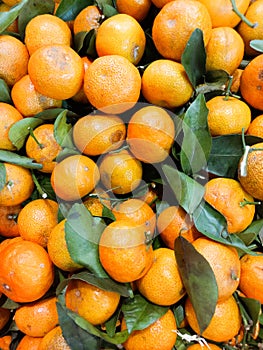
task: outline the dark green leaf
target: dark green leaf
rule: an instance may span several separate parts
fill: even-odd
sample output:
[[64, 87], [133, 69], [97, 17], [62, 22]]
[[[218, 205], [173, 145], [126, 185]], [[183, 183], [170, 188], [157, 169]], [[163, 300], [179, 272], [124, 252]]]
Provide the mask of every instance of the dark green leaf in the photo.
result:
[[102, 2], [101, 7], [101, 9], [103, 14], [105, 17], [106, 18], [112, 17], [113, 16], [117, 14], [118, 14], [118, 12], [112, 5], [108, 4], [103, 4]]
[[3, 79], [0, 79], [0, 102], [8, 103], [11, 104], [12, 102], [10, 94], [10, 89], [6, 83]]
[[43, 164], [35, 163], [35, 160], [18, 154], [10, 151], [0, 150], [0, 161], [14, 164], [22, 166], [26, 168], [35, 169], [41, 169]]
[[239, 296], [238, 298], [243, 305], [246, 310], [248, 314], [251, 318], [253, 326], [252, 329], [252, 333], [255, 329], [256, 325], [259, 320], [259, 317], [261, 313], [261, 305], [260, 301], [255, 299], [244, 297]]
[[211, 148], [212, 140], [209, 130], [207, 120], [208, 111], [204, 97], [201, 93], [190, 106], [187, 110], [184, 117], [182, 125], [184, 135], [181, 148], [180, 160], [183, 171], [187, 174], [195, 174], [207, 165], [207, 161], [210, 153]]
[[176, 321], [177, 326], [178, 324], [178, 328], [180, 328], [181, 323], [185, 320], [185, 311], [183, 305], [181, 304], [177, 305], [177, 303], [173, 309], [173, 311]]
[[219, 88], [223, 86], [229, 80], [229, 76], [228, 73], [223, 70], [212, 70], [206, 72], [205, 79], [206, 84], [211, 85], [217, 86]]
[[62, 0], [60, 3], [59, 7], [57, 8], [56, 15], [57, 16], [65, 21], [70, 21], [74, 20], [80, 11], [86, 7], [94, 4], [94, 1], [90, 0]]
[[[51, 109], [47, 109], [39, 113], [34, 116], [35, 118], [39, 118], [45, 121], [54, 120], [55, 120], [60, 113], [66, 110], [64, 109], [66, 108], [49, 108]], [[74, 112], [68, 111], [67, 110], [67, 115], [73, 116], [77, 115]]]
[[178, 201], [179, 205], [183, 207], [186, 212], [191, 216], [200, 203], [203, 197], [205, 191], [203, 186], [189, 176], [166, 164], [165, 163], [162, 167], [164, 174], [168, 181], [169, 185], [174, 193]]
[[204, 81], [204, 78], [206, 70], [206, 53], [203, 38], [203, 32], [197, 27], [191, 35], [186, 46], [182, 55], [181, 61], [189, 78], [189, 79], [192, 84], [194, 88], [199, 84]]
[[2, 33], [18, 16], [21, 12], [25, 4], [26, 6], [29, 0], [22, 0], [21, 2], [14, 6], [8, 11], [4, 12], [0, 12], [0, 33]]
[[258, 39], [260, 40], [253, 39], [255, 40], [251, 40], [249, 44], [252, 49], [257, 50], [255, 51], [263, 52], [263, 40]]
[[27, 138], [30, 133], [30, 128], [33, 129], [43, 123], [43, 121], [38, 118], [28, 117], [18, 121], [12, 125], [11, 126], [9, 130], [9, 138], [14, 146], [19, 150], [22, 148]]
[[57, 117], [54, 123], [54, 136], [57, 142], [61, 147], [65, 147], [74, 149], [75, 147], [72, 138], [72, 126], [71, 124], [67, 122], [67, 110], [63, 110]]
[[258, 219], [260, 220], [254, 220], [248, 227], [248, 228], [238, 234], [238, 236], [247, 246], [253, 242], [256, 238], [262, 231], [263, 227], [263, 219]]
[[132, 331], [144, 329], [152, 324], [161, 317], [168, 311], [168, 307], [165, 307], [153, 304], [148, 301], [143, 297], [137, 293], [133, 299], [129, 299], [124, 302], [122, 306], [122, 310], [126, 324], [129, 335]]
[[102, 217], [110, 219], [113, 221], [117, 220], [116, 219], [114, 215], [110, 209], [102, 203], [103, 207], [102, 213]]
[[4, 164], [2, 163], [0, 163], [0, 192], [3, 189], [6, 183], [6, 169]]
[[81, 32], [77, 33], [74, 37], [74, 45], [75, 51], [79, 53], [80, 55], [84, 55], [95, 58], [97, 55], [95, 43], [96, 37], [96, 33], [94, 29], [91, 30], [87, 32]]
[[111, 337], [115, 337], [114, 336], [116, 332], [116, 329], [118, 321], [120, 317], [120, 314], [121, 310], [119, 306], [118, 308], [111, 318], [110, 319], [106, 321], [105, 326], [107, 334]]
[[93, 217], [83, 204], [75, 203], [69, 211], [65, 225], [65, 230], [66, 240], [69, 252], [73, 260], [79, 264], [86, 267], [98, 277], [108, 277], [101, 264], [99, 259], [98, 244], [100, 237], [105, 227], [105, 223], [101, 219]]
[[194, 248], [195, 247], [180, 235], [175, 241], [175, 248], [174, 248], [176, 259], [182, 280], [195, 311], [201, 335], [209, 324], [214, 314], [218, 298], [218, 290], [216, 280], [212, 269], [208, 261]]

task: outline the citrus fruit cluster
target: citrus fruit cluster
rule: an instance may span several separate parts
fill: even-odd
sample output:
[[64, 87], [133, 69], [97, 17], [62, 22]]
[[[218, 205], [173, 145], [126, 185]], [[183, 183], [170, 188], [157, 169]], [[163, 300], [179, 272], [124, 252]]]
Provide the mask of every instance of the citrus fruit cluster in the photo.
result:
[[0, 350], [116, 349], [135, 350], [261, 349], [263, 345], [262, 311], [263, 295], [263, 166], [263, 0], [203, 0], [60, 0], [2, 0], [0, 7]]

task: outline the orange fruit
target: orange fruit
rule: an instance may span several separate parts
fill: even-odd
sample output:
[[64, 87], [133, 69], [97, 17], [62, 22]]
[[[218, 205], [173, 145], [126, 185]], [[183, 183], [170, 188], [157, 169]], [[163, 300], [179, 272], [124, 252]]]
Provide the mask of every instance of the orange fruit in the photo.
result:
[[23, 117], [21, 113], [13, 106], [7, 103], [1, 102], [0, 103], [0, 112], [1, 116], [0, 121], [0, 149], [2, 149], [12, 151], [16, 149], [16, 148], [12, 143], [9, 138], [9, 131], [11, 126], [18, 121], [23, 119]]
[[12, 100], [17, 110], [25, 117], [29, 117], [41, 112], [49, 108], [53, 108], [55, 107], [60, 108], [62, 105], [62, 101], [51, 98], [39, 93], [35, 88], [28, 74], [23, 76], [20, 80], [16, 82], [12, 88], [11, 93]]
[[22, 303], [35, 301], [43, 296], [48, 291], [52, 284], [54, 279], [54, 272], [53, 265], [45, 249], [41, 246], [39, 244], [21, 239], [17, 240], [17, 238], [10, 239], [15, 241], [8, 244], [1, 249], [0, 291], [13, 301]]
[[218, 290], [218, 301], [223, 301], [229, 298], [236, 290], [239, 284], [240, 272], [241, 267], [238, 253], [236, 249], [230, 246], [225, 245], [207, 238], [208, 237], [199, 237], [192, 243], [194, 247], [208, 262], [210, 266], [213, 271], [217, 284]]
[[64, 200], [71, 201], [77, 200], [85, 196], [93, 190], [97, 184], [100, 178], [99, 170], [95, 162], [90, 158], [86, 156], [82, 155], [72, 155], [62, 160], [61, 162], [57, 163], [52, 172], [51, 177], [51, 184], [57, 196]]
[[143, 30], [138, 21], [129, 15], [120, 13], [110, 17], [103, 21], [99, 27], [97, 31], [96, 38], [96, 50], [99, 57], [107, 55], [119, 55], [124, 57], [136, 66], [139, 63], [144, 53], [146, 43], [146, 39], [145, 34]]
[[[4, 30], [11, 32], [19, 33], [18, 32], [18, 20], [17, 18]], [[4, 3], [1, 3], [0, 6], [0, 12], [8, 12], [11, 8], [11, 7]]]
[[30, 170], [21, 166], [13, 164], [7, 163], [3, 163], [5, 167], [6, 173], [6, 178], [5, 185], [0, 191], [0, 205], [7, 206], [14, 206], [18, 205], [22, 203], [30, 197], [34, 189], [34, 184], [32, 176]]
[[240, 84], [240, 91], [241, 95], [246, 102], [251, 106], [259, 110], [263, 110], [263, 96], [262, 92], [263, 86], [262, 76], [263, 72], [262, 68], [263, 62], [263, 54], [260, 54], [251, 60], [248, 64], [244, 69], [241, 77]]
[[26, 335], [24, 335], [22, 339], [20, 341], [16, 349], [17, 350], [38, 350], [41, 342], [42, 341], [42, 337], [33, 337]]
[[[206, 346], [199, 344], [201, 343], [195, 343], [197, 344], [193, 344], [187, 347], [187, 350], [204, 350], [204, 347]], [[211, 350], [221, 350], [221, 348], [215, 344], [211, 343], [207, 343], [207, 348]]]
[[168, 113], [167, 111], [157, 106], [147, 106], [140, 109], [134, 113], [129, 121], [127, 129], [127, 135], [126, 139], [130, 150], [135, 157], [141, 161], [148, 163], [157, 163], [162, 161], [167, 158], [174, 142], [175, 130], [174, 121]]
[[33, 136], [29, 135], [25, 145], [26, 149], [26, 153], [29, 158], [35, 159], [36, 162], [42, 164], [43, 167], [40, 170], [41, 172], [48, 173], [52, 172], [56, 164], [56, 158], [59, 154], [62, 149], [60, 145], [57, 142], [54, 135], [54, 124], [44, 124], [37, 127], [33, 130]]
[[243, 71], [243, 69], [239, 68], [238, 68], [233, 72], [232, 77], [233, 77], [230, 89], [231, 92], [234, 93], [234, 94], [239, 92], [240, 88], [240, 82]]
[[159, 59], [150, 63], [143, 72], [142, 79], [142, 86], [141, 90], [144, 97], [147, 101], [155, 105], [171, 109], [182, 106], [189, 101], [193, 93], [193, 88], [181, 63], [166, 59]]
[[216, 96], [209, 100], [206, 104], [208, 109], [208, 124], [209, 130], [212, 136], [218, 136], [230, 134], [235, 134], [242, 133], [242, 129], [244, 129], [244, 133], [248, 128], [251, 121], [251, 111], [249, 106], [243, 101], [235, 97]]
[[32, 303], [22, 305], [15, 311], [14, 320], [16, 325], [20, 331], [29, 336], [34, 337], [42, 337], [46, 334], [51, 330], [57, 326], [58, 322], [58, 315], [56, 305], [57, 297], [50, 297], [46, 299], [42, 299]]
[[152, 2], [154, 5], [155, 6], [158, 8], [161, 8], [168, 3], [172, 1], [173, 0], [152, 0]]
[[82, 280], [71, 279], [68, 284], [65, 295], [65, 300], [67, 308], [77, 313], [84, 318], [89, 322], [94, 325], [99, 325], [104, 323], [113, 315], [116, 310], [120, 300], [120, 296], [118, 293], [101, 289]]
[[79, 119], [76, 123], [73, 128], [73, 139], [76, 146], [81, 152], [87, 155], [94, 156], [106, 153], [117, 149], [122, 146], [126, 136], [126, 127], [123, 121], [120, 117], [112, 115], [97, 115], [89, 114]]
[[43, 337], [40, 343], [38, 350], [70, 350], [70, 348], [62, 334], [62, 330], [60, 326], [58, 326], [54, 328]]
[[254, 202], [253, 197], [246, 192], [242, 187], [239, 181], [235, 180], [236, 179], [217, 177], [219, 178], [214, 178], [208, 181], [205, 186], [205, 193], [204, 197], [205, 201], [209, 203], [213, 207], [224, 216], [227, 222], [227, 229], [228, 233], [236, 233], [241, 232], [249, 226], [253, 220], [255, 212], [255, 204], [246, 204], [246, 201], [250, 202]]
[[3, 350], [10, 350], [10, 346], [12, 341], [12, 339], [11, 335], [6, 335], [1, 337], [0, 338], [0, 349]]
[[253, 145], [252, 144], [250, 151], [246, 160], [246, 174], [241, 174], [241, 164], [243, 157], [241, 158], [238, 169], [238, 178], [241, 184], [245, 191], [249, 193], [251, 196], [260, 200], [263, 200], [263, 185], [262, 187], [263, 171], [262, 167], [263, 153], [262, 149], [263, 147], [263, 143], [258, 143]]
[[65, 225], [66, 219], [63, 220], [56, 224], [51, 231], [48, 238], [47, 247], [48, 254], [54, 265], [64, 271], [74, 271], [83, 267], [73, 261], [68, 250], [66, 241], [65, 236]]
[[44, 247], [46, 247], [48, 239], [52, 229], [58, 222], [58, 210], [59, 208], [58, 203], [50, 199], [44, 199], [36, 199], [29, 202], [23, 207], [18, 216], [17, 222], [20, 235], [23, 239], [37, 243]]
[[138, 70], [129, 60], [122, 56], [118, 55], [109, 55], [96, 58], [85, 72], [84, 79], [84, 91], [89, 101], [95, 108], [99, 109], [107, 107], [109, 113], [121, 113], [132, 107], [138, 100], [140, 96], [141, 82], [141, 77]]
[[78, 92], [82, 85], [84, 73], [83, 63], [80, 56], [68, 45], [56, 44], [50, 45], [42, 46], [31, 55], [28, 64], [28, 73], [33, 84], [38, 92], [51, 98], [62, 100], [71, 98]]
[[[133, 331], [123, 345], [125, 350], [172, 350], [177, 338], [176, 329], [177, 329], [176, 322], [173, 312], [169, 309], [165, 314], [149, 326], [144, 329], [140, 330]], [[125, 330], [126, 326], [125, 319], [123, 319], [121, 325], [121, 330]]]
[[228, 27], [218, 27], [212, 29], [212, 33], [210, 38], [206, 47], [206, 68], [208, 71], [213, 70], [225, 70], [230, 76], [238, 68], [243, 58], [244, 54], [244, 43], [242, 38], [234, 28]]
[[1, 54], [0, 61], [0, 78], [5, 80], [8, 86], [12, 86], [22, 77], [27, 74], [29, 55], [28, 51], [25, 45], [18, 39], [12, 36], [8, 35], [3, 35], [3, 33], [0, 37], [0, 50]]
[[142, 179], [142, 165], [140, 161], [134, 157], [131, 153], [126, 150], [122, 150], [115, 153], [109, 153], [102, 156], [99, 166], [99, 170], [102, 184], [108, 189], [111, 189], [112, 192], [116, 194], [126, 194], [136, 189], [139, 185]]
[[146, 190], [143, 194], [138, 197], [137, 198], [142, 200], [148, 204], [151, 208], [155, 208], [155, 203], [158, 199], [158, 192], [155, 183], [150, 183], [149, 185], [148, 183]]
[[20, 236], [17, 223], [17, 219], [18, 215], [22, 208], [22, 204], [19, 204], [15, 206], [8, 206], [0, 205], [0, 236], [6, 237], [9, 238]]
[[251, 122], [248, 128], [246, 133], [249, 135], [257, 136], [263, 138], [263, 114], [255, 117]]
[[149, 269], [153, 262], [153, 250], [147, 241], [148, 239], [145, 235], [144, 227], [133, 223], [128, 220], [118, 220], [109, 224], [104, 230], [100, 238], [99, 245], [99, 257], [102, 265], [108, 274], [115, 280], [122, 283], [135, 281], [143, 276]]
[[189, 242], [193, 242], [200, 234], [195, 227], [189, 216], [182, 207], [174, 205], [166, 208], [159, 213], [157, 220], [157, 228], [161, 238], [165, 245], [166, 246], [171, 249], [174, 249], [174, 244], [175, 240], [179, 235], [183, 237], [189, 241]]
[[171, 1], [164, 5], [154, 19], [152, 30], [152, 38], [157, 50], [163, 57], [180, 62], [182, 54], [191, 35], [196, 28], [199, 28], [203, 33], [204, 43], [206, 46], [211, 36], [212, 28], [212, 22], [207, 8], [200, 2], [192, 0], [184, 1], [186, 0], [178, 0], [174, 1]]
[[[207, 339], [217, 342], [226, 342], [230, 340], [238, 334], [241, 326], [241, 316], [238, 305], [234, 297], [230, 296], [229, 298], [221, 302], [217, 302], [214, 314], [208, 326], [201, 335]], [[187, 320], [191, 328], [198, 334], [200, 334], [199, 327], [194, 309], [191, 302], [188, 297], [185, 304], [185, 311]]]
[[241, 258], [241, 271], [239, 287], [240, 291], [244, 293], [246, 297], [251, 298], [258, 300], [262, 303], [263, 301], [263, 281], [262, 277], [263, 265], [263, 257], [261, 252], [256, 252], [260, 255], [256, 255], [244, 254]]
[[41, 47], [48, 45], [54, 45], [59, 44], [71, 46], [71, 32], [67, 23], [60, 18], [56, 16], [51, 14], [45, 13], [46, 14], [41, 14], [34, 17], [28, 22], [25, 31], [25, 36], [24, 41], [28, 50], [29, 54], [32, 55], [35, 51]]
[[[80, 89], [72, 98], [73, 101], [79, 103], [86, 104], [89, 102], [86, 95], [84, 91], [84, 79], [83, 81]], [[92, 62], [92, 60], [87, 57], [81, 57], [83, 63], [84, 69], [84, 75], [85, 73], [85, 72], [88, 68]]]
[[10, 309], [5, 308], [1, 307], [0, 308], [0, 330], [2, 330], [8, 322], [10, 318], [11, 314], [11, 313]]
[[263, 23], [262, 18], [260, 14], [263, 10], [263, 1], [259, 0], [256, 1], [252, 3], [253, 2], [251, 2], [245, 14], [246, 18], [252, 23], [257, 25], [253, 28], [248, 25], [243, 21], [241, 21], [237, 28], [237, 30], [241, 36], [244, 42], [245, 46], [245, 53], [249, 56], [255, 56], [259, 54], [259, 52], [251, 48], [250, 44], [251, 40], [262, 40], [263, 38]]
[[155, 304], [160, 305], [166, 306], [176, 304], [185, 294], [185, 290], [179, 271], [176, 261], [173, 249], [165, 248], [159, 248], [154, 250], [154, 254], [153, 263], [150, 268], [143, 277], [142, 277], [136, 281], [136, 285], [140, 293], [151, 302]]
[[139, 199], [131, 198], [117, 204], [113, 207], [112, 212], [117, 220], [130, 220], [134, 223], [138, 225], [143, 225], [145, 232], [154, 233], [156, 224], [156, 216], [154, 212], [150, 206], [145, 202]]
[[111, 206], [110, 197], [108, 193], [100, 187], [96, 187], [88, 196], [89, 197], [85, 198], [83, 202], [85, 206], [90, 212], [93, 216], [97, 216], [101, 217], [103, 214], [103, 210], [104, 206], [105, 206], [111, 210]]
[[89, 31], [94, 29], [96, 32], [99, 27], [102, 19], [102, 15], [101, 12], [98, 7], [93, 5], [90, 5], [81, 10], [75, 18], [73, 24], [73, 31], [75, 35], [80, 32], [89, 32]]
[[21, 0], [3, 0], [2, 2], [6, 4], [11, 7], [19, 3], [20, 3]]
[[[209, 13], [211, 17], [213, 27], [225, 27], [225, 26], [234, 28], [242, 19], [233, 11], [231, 1], [227, 0], [219, 0], [215, 2], [211, 0], [197, 0], [202, 3], [206, 6]], [[243, 14], [245, 14], [251, 0], [235, 0], [236, 5], [238, 10]]]
[[121, 13], [126, 14], [131, 16], [139, 22], [140, 22], [145, 19], [145, 18], [148, 14], [152, 3], [151, 0], [117, 0], [116, 3], [116, 7], [118, 12]]

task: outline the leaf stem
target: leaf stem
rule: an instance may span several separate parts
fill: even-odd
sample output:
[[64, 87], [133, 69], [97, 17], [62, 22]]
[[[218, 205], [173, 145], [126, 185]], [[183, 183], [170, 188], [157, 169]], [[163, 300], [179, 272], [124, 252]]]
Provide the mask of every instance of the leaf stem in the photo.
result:
[[242, 21], [246, 23], [246, 24], [252, 28], [254, 28], [258, 26], [258, 23], [257, 22], [255, 23], [250, 22], [245, 16], [245, 15], [240, 12], [237, 7], [236, 2], [235, 0], [230, 0], [232, 5], [232, 10], [239, 16]]
[[41, 149], [45, 148], [44, 147], [44, 145], [39, 142], [34, 134], [33, 129], [29, 126], [28, 128], [30, 135], [35, 141], [40, 148]]
[[32, 175], [33, 181], [37, 189], [37, 190], [43, 199], [46, 199], [48, 197], [47, 193], [43, 190], [38, 181], [36, 176], [35, 175], [33, 171], [32, 170]]
[[244, 200], [239, 203], [241, 207], [244, 207], [246, 205], [259, 205], [262, 203], [259, 201], [248, 201], [248, 200], [244, 198]]

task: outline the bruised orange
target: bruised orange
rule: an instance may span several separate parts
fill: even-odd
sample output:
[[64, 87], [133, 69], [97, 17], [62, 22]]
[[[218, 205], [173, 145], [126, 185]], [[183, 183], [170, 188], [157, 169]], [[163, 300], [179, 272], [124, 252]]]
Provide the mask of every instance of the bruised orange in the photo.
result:
[[73, 29], [74, 35], [78, 34], [80, 32], [88, 32], [91, 30], [95, 30], [96, 32], [100, 25], [101, 19], [102, 21], [102, 16], [101, 12], [97, 6], [93, 5], [90, 5], [81, 10], [75, 18], [73, 24]]
[[7, 103], [1, 102], [0, 103], [0, 112], [1, 116], [0, 121], [0, 149], [12, 151], [17, 149], [16, 148], [11, 141], [9, 137], [9, 131], [12, 125], [16, 123], [18, 121], [23, 119], [23, 115], [13, 106]]
[[15, 206], [5, 206], [1, 205], [0, 208], [0, 236], [11, 238], [14, 237], [19, 236], [19, 232], [17, 223], [17, 219], [18, 215], [22, 208], [22, 204], [19, 204]]
[[62, 327], [58, 326], [54, 328], [43, 337], [40, 343], [38, 350], [70, 350], [70, 348], [62, 334]]
[[3, 329], [8, 322], [11, 316], [11, 312], [10, 309], [5, 308], [1, 307], [0, 308], [0, 332]]

